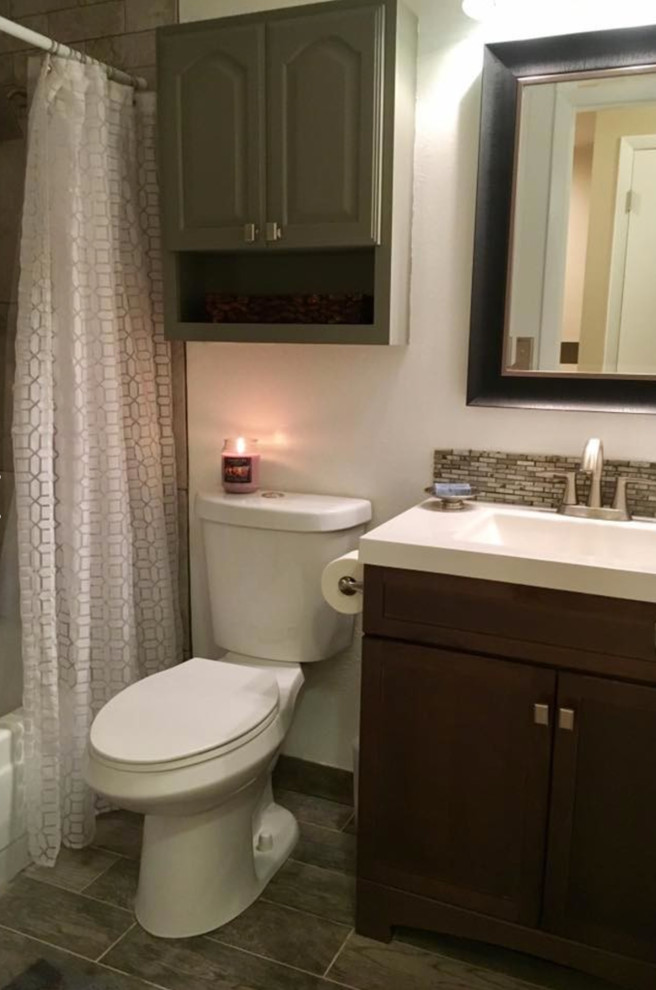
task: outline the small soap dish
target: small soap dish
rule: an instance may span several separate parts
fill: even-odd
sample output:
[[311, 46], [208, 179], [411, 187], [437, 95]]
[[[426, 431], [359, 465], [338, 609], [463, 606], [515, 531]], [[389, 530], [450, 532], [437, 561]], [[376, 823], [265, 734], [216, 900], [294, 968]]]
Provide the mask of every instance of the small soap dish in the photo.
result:
[[459, 511], [465, 509], [469, 503], [476, 499], [477, 494], [471, 485], [460, 482], [453, 482], [437, 481], [425, 488], [425, 492], [434, 499], [438, 507], [444, 511]]

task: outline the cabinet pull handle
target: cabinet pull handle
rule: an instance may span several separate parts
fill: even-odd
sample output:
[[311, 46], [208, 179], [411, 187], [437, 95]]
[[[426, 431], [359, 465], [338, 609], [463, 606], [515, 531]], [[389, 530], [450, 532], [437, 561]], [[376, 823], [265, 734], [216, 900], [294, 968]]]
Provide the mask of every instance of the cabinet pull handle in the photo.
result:
[[282, 227], [277, 222], [273, 221], [274, 222], [267, 222], [266, 225], [265, 237], [267, 242], [274, 242], [282, 239]]
[[548, 704], [536, 703], [533, 707], [533, 716], [535, 725], [549, 726], [550, 716], [550, 708]]
[[560, 708], [558, 715], [558, 729], [565, 731], [573, 731], [575, 726], [575, 711], [570, 708]]
[[258, 235], [259, 231], [257, 225], [254, 223], [244, 223], [243, 233], [244, 241], [247, 243], [254, 243]]

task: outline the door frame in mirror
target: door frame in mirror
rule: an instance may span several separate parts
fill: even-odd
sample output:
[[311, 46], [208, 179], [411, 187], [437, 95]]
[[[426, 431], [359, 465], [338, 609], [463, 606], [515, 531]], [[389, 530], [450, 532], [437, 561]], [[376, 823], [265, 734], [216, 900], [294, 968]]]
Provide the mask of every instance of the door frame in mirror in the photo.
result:
[[567, 35], [486, 45], [484, 59], [472, 287], [467, 405], [656, 413], [656, 379], [644, 378], [563, 375], [556, 373], [503, 373], [503, 363], [507, 284], [511, 227], [519, 80], [531, 77], [637, 68], [656, 64], [656, 25]]

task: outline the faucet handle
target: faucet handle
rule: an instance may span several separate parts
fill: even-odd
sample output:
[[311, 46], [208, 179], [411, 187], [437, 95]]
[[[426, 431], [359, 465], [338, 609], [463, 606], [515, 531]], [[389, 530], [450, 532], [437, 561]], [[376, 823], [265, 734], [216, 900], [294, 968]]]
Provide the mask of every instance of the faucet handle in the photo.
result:
[[627, 520], [631, 520], [631, 515], [628, 509], [627, 498], [627, 483], [629, 479], [625, 476], [618, 476], [616, 483], [615, 492], [612, 507], [620, 513], [623, 519]]
[[577, 473], [575, 470], [562, 473], [555, 473], [554, 477], [561, 479], [565, 481], [565, 486], [559, 509], [560, 512], [564, 507], [576, 505], [578, 500], [577, 495], [576, 483]]

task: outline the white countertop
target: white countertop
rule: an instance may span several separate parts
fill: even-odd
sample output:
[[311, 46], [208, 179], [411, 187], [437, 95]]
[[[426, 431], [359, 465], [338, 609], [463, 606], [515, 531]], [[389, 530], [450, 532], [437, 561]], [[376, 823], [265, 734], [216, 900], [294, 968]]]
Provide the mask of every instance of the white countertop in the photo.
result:
[[362, 564], [475, 578], [648, 602], [656, 602], [656, 524], [650, 520], [613, 522], [566, 517], [550, 511], [489, 503], [471, 503], [462, 511], [442, 511], [435, 500], [429, 499], [370, 531], [360, 539], [359, 557]]

